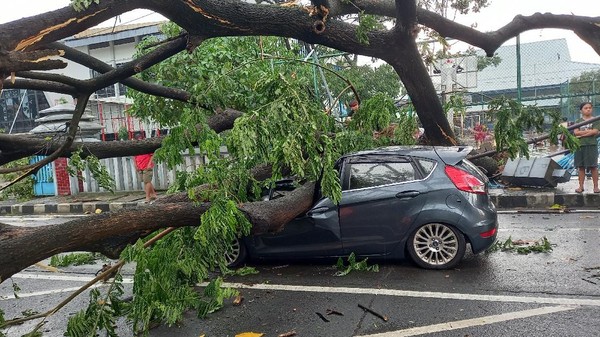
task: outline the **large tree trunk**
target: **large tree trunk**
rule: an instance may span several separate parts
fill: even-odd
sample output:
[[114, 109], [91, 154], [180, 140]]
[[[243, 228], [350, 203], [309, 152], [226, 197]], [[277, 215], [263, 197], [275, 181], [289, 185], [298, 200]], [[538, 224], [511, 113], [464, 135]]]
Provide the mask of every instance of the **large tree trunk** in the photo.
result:
[[[5, 280], [21, 270], [37, 262], [62, 252], [81, 251], [99, 252], [111, 258], [116, 258], [126, 245], [160, 228], [173, 227], [200, 226], [200, 216], [210, 207], [209, 203], [194, 204], [188, 203], [158, 203], [133, 209], [127, 209], [85, 217], [61, 224], [36, 227], [19, 227], [0, 223], [0, 282]], [[288, 222], [309, 209], [312, 204], [315, 187], [314, 183], [308, 183], [283, 197], [275, 200], [245, 203], [239, 206], [252, 224], [252, 234], [258, 234], [278, 231]]]

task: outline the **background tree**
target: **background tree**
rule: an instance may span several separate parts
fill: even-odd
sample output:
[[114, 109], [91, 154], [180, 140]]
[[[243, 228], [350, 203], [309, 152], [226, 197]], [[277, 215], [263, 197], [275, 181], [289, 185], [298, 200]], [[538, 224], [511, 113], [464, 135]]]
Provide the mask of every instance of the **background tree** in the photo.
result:
[[571, 115], [579, 116], [579, 105], [584, 102], [591, 102], [595, 104], [600, 101], [600, 96], [593, 94], [597, 92], [600, 85], [600, 70], [596, 71], [587, 71], [582, 73], [581, 75], [571, 79], [568, 84], [569, 93], [573, 96], [572, 101], [569, 105], [569, 111]]

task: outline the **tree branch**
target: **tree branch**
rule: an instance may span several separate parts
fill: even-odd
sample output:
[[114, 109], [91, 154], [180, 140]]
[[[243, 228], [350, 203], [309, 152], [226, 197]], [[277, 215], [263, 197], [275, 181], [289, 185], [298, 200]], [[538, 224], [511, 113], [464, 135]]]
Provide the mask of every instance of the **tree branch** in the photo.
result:
[[[70, 157], [73, 152], [82, 149], [83, 151], [82, 156], [93, 155], [100, 159], [107, 158], [137, 155], [154, 152], [160, 147], [164, 137], [157, 137], [145, 139], [141, 141], [97, 142], [87, 142], [71, 144], [68, 148], [64, 148], [60, 143], [53, 141], [49, 142], [46, 138], [35, 135], [16, 135], [0, 134], [0, 166], [12, 161], [33, 155], [49, 155], [61, 149], [60, 157]], [[207, 122], [208, 126], [213, 130], [218, 133], [232, 128], [236, 119], [242, 115], [242, 112], [231, 109], [226, 109], [208, 117]]]

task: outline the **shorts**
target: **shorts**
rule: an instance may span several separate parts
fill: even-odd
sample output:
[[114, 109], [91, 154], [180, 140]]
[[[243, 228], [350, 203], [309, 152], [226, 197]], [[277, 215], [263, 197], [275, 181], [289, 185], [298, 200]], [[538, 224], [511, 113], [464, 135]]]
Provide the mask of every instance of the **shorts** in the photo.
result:
[[152, 181], [153, 171], [152, 169], [148, 169], [144, 170], [138, 171], [138, 175], [143, 182], [145, 185], [145, 183], [149, 183]]
[[579, 148], [574, 154], [574, 166], [579, 168], [580, 167], [598, 167], [598, 145], [584, 145]]

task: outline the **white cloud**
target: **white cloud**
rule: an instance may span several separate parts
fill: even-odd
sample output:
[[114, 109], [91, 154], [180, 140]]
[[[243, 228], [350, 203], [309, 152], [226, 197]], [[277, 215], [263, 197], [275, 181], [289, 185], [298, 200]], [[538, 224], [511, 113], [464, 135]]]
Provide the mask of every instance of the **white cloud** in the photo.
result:
[[[539, 0], [492, 0], [491, 5], [487, 8], [483, 9], [480, 13], [473, 13], [456, 21], [466, 24], [477, 23], [477, 29], [484, 31], [496, 30], [508, 23], [518, 14], [528, 16], [537, 12], [544, 13], [548, 12], [554, 14], [578, 15], [594, 17], [600, 17], [600, 7], [597, 0], [581, 0], [561, 1]], [[572, 59], [579, 62], [600, 63], [600, 57], [588, 44], [584, 42], [576, 35], [570, 31], [558, 29], [538, 29], [526, 32], [521, 35], [521, 42], [529, 42], [554, 39], [559, 38], [566, 38], [570, 49]], [[515, 44], [515, 38], [510, 43]]]

